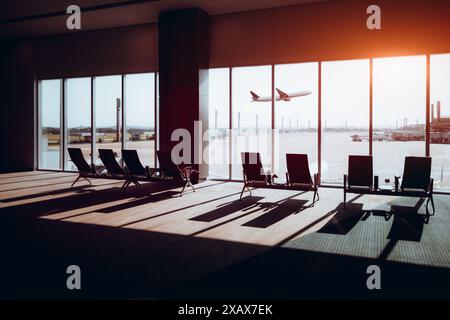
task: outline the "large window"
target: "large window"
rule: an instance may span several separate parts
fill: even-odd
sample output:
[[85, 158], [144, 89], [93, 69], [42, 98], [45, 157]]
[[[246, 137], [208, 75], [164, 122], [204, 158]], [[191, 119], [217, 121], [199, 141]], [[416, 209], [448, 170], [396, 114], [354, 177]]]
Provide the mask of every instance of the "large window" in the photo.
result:
[[[121, 165], [121, 148], [137, 150], [143, 164], [155, 168], [156, 129], [155, 118], [157, 101], [156, 96], [157, 83], [155, 83], [155, 73], [138, 74], [76, 78], [39, 81], [38, 103], [38, 168], [47, 169], [77, 171], [77, 169], [70, 159], [67, 148], [80, 148], [87, 162], [101, 164], [97, 150], [101, 148], [113, 149]], [[126, 101], [122, 102], [123, 96]]]
[[142, 163], [147, 166], [155, 167], [155, 96], [154, 92], [155, 88], [155, 73], [148, 73], [146, 74], [139, 74], [127, 75], [125, 78], [125, 117], [124, 121], [125, 125], [125, 149], [137, 150]]
[[209, 146], [208, 144], [209, 156], [208, 160], [209, 168], [209, 177], [214, 178], [229, 179], [229, 148], [230, 144], [229, 137], [229, 132], [230, 110], [229, 112], [230, 103], [229, 98], [230, 94], [229, 79], [230, 73], [228, 68], [222, 68], [218, 69], [209, 69], [209, 76]]
[[[284, 181], [286, 168], [285, 157], [286, 153], [306, 153], [309, 157], [311, 172], [321, 171], [321, 184], [342, 184], [342, 179], [347, 170], [349, 155], [368, 155], [371, 151], [374, 158], [374, 172], [383, 182], [387, 179], [393, 181], [395, 175], [402, 176], [405, 156], [426, 156], [426, 127], [427, 57], [425, 55], [387, 58], [367, 59], [355, 60], [214, 69], [210, 70], [209, 98], [210, 158], [220, 159], [220, 163], [226, 163], [227, 158], [231, 159], [231, 179], [242, 180], [241, 152], [259, 152], [266, 169], [278, 174], [280, 183]], [[435, 188], [450, 191], [450, 107], [450, 92], [447, 87], [450, 82], [450, 54], [431, 55], [430, 155], [433, 159], [432, 175], [435, 179]], [[210, 166], [209, 177], [226, 178], [230, 175], [225, 164]], [[232, 116], [232, 133], [230, 141], [224, 135], [229, 121], [227, 114]], [[321, 141], [318, 137], [319, 97], [321, 101]], [[322, 70], [319, 82], [319, 69]], [[229, 147], [232, 155], [228, 157]]]
[[395, 174], [402, 176], [405, 156], [425, 156], [425, 127], [426, 105], [426, 56], [413, 56], [409, 57], [374, 59], [373, 82], [374, 98], [373, 125], [374, 129], [373, 138], [374, 171], [380, 178], [393, 180]]
[[[77, 148], [81, 148], [83, 155], [89, 164], [91, 161], [91, 144], [92, 140], [91, 133], [91, 78], [75, 78], [65, 80], [65, 89], [66, 123], [66, 135], [67, 147]], [[71, 162], [66, 149], [66, 162], [65, 169], [70, 170], [76, 170], [75, 165]]]
[[432, 175], [435, 180], [435, 188], [441, 190], [450, 191], [450, 53], [443, 55], [435, 55], [431, 56], [431, 68], [430, 72], [431, 80], [431, 100], [432, 106], [430, 109], [430, 140], [431, 144], [430, 149], [433, 165]]
[[41, 169], [61, 169], [62, 165], [61, 158], [61, 116], [62, 94], [62, 80], [42, 80], [39, 85], [39, 129], [38, 136], [39, 146], [38, 144], [39, 156], [38, 167]]
[[337, 183], [342, 184], [343, 175], [347, 172], [349, 155], [369, 155], [369, 128], [370, 96], [370, 60], [351, 60], [349, 61], [326, 62], [322, 64], [322, 167], [321, 174], [322, 182], [330, 184]]
[[119, 159], [121, 155], [122, 143], [122, 81], [121, 76], [107, 76], [105, 77], [96, 77], [94, 80], [94, 99], [95, 121], [95, 137], [96, 149], [112, 149]]
[[[285, 181], [286, 164], [286, 153], [298, 153], [307, 154], [309, 161], [312, 174], [318, 172], [318, 150], [317, 143], [318, 115], [317, 111], [318, 105], [318, 63], [305, 63], [301, 64], [288, 64], [275, 66], [275, 126], [274, 153], [274, 168], [279, 177], [278, 181], [281, 182]], [[282, 100], [277, 89], [284, 93], [292, 96], [289, 101]]]
[[[232, 69], [232, 121], [233, 125], [232, 148], [232, 179], [242, 179], [241, 152], [260, 152], [263, 164], [267, 170], [271, 170], [271, 121], [272, 117], [271, 106], [272, 92], [271, 71], [271, 66], [260, 66], [256, 67], [241, 67]], [[252, 91], [256, 99], [252, 99], [252, 95]]]

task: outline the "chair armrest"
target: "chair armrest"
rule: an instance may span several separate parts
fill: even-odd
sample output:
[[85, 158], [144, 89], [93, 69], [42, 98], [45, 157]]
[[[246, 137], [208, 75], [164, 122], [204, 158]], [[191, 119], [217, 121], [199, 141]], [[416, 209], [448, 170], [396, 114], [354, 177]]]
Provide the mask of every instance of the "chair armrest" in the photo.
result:
[[345, 173], [343, 177], [344, 190], [348, 189], [347, 188], [348, 177]]
[[153, 176], [155, 173], [160, 172], [161, 172], [161, 169], [157, 168], [151, 168], [148, 166], [146, 166], [145, 169], [146, 176], [149, 178]]
[[395, 178], [395, 192], [398, 192], [399, 190], [399, 184], [400, 176], [395, 175], [397, 176], [393, 177]]
[[191, 177], [193, 173], [201, 173], [197, 170], [192, 168], [194, 167], [190, 166], [183, 166], [185, 167], [180, 167], [180, 170], [182, 173], [186, 178], [190, 178]]
[[317, 187], [319, 186], [319, 175], [320, 174], [316, 173], [314, 175], [314, 179], [313, 183], [314, 181], [314, 186]]
[[105, 169], [106, 168], [102, 165], [96, 165], [93, 163], [91, 163], [91, 168], [93, 173], [95, 174], [99, 173]]
[[433, 194], [434, 183], [434, 179], [432, 178], [430, 178], [430, 182], [428, 190], [429, 193]]
[[374, 190], [378, 190], [379, 188], [379, 177], [380, 176], [376, 175], [374, 177], [374, 184], [373, 186]]
[[245, 173], [245, 171], [242, 172], [243, 174], [244, 185], [245, 184], [249, 183], [248, 182], [247, 177]]

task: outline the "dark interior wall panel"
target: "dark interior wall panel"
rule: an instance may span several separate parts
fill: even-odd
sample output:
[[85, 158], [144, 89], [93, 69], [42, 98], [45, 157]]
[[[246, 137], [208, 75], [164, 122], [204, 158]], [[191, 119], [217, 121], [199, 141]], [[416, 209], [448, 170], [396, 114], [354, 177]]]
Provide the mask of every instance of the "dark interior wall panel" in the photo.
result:
[[249, 12], [221, 15], [211, 17], [210, 36], [210, 67], [253, 65], [302, 61], [332, 60], [431, 53], [439, 53], [450, 52], [450, 42], [448, 38], [450, 27], [450, 20], [447, 15], [450, 11], [450, 0], [380, 0], [375, 3], [381, 7], [382, 30], [368, 30], [366, 26], [367, 15], [365, 10], [375, 2], [367, 0], [337, 0]]
[[157, 71], [157, 27], [153, 24], [135, 26], [95, 31], [83, 32], [40, 38], [38, 45], [39, 50], [38, 75], [39, 79], [47, 79], [65, 77], [75, 77], [95, 75], [103, 75]]
[[255, 65], [264, 64], [272, 60], [273, 40], [273, 27], [272, 10], [261, 10], [255, 11], [215, 16], [211, 17], [210, 32], [210, 63], [213, 65], [228, 65], [232, 66], [241, 65]]
[[122, 39], [122, 44], [124, 49], [123, 54], [124, 59], [123, 62], [123, 69], [127, 72], [133, 73], [145, 71], [158, 71], [158, 29], [156, 25], [152, 25], [150, 26], [142, 26], [134, 29], [133, 32], [126, 32]]
[[[5, 108], [5, 98], [3, 98], [3, 102], [0, 106], [0, 172], [4, 172], [6, 168], [5, 159], [5, 155], [4, 142], [6, 133], [4, 129], [5, 125], [4, 120], [5, 122], [5, 114], [4, 116]], [[6, 80], [5, 82], [6, 74], [6, 57], [5, 52], [6, 48], [2, 42], [0, 42], [0, 97], [6, 97]]]
[[1, 143], [2, 156], [1, 171], [14, 171], [33, 170], [35, 165], [34, 161], [35, 157], [34, 151], [35, 139], [34, 101], [35, 87], [35, 70], [36, 48], [36, 41], [32, 39], [24, 39], [8, 43], [4, 48], [3, 53], [4, 64], [2, 70], [4, 78], [2, 89], [1, 120]]
[[192, 146], [194, 137], [194, 121], [199, 120], [199, 72], [202, 67], [209, 65], [208, 18], [207, 14], [198, 9], [189, 9], [162, 13], [159, 18], [159, 61], [160, 123], [159, 131], [160, 149], [169, 151], [177, 142], [171, 141], [171, 135], [175, 129], [187, 129], [192, 137]]

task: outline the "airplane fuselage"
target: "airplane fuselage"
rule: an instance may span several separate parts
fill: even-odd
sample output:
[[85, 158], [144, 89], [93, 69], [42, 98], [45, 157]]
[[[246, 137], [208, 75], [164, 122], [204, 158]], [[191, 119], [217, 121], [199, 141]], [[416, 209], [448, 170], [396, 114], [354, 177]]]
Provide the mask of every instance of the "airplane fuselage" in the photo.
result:
[[[278, 94], [275, 95], [275, 101], [284, 101], [289, 102], [293, 98], [301, 97], [306, 96], [311, 94], [311, 92], [309, 91], [302, 91], [289, 93], [285, 93], [279, 90], [277, 90]], [[252, 98], [252, 102], [270, 102], [272, 101], [272, 97], [259, 97], [253, 96]]]

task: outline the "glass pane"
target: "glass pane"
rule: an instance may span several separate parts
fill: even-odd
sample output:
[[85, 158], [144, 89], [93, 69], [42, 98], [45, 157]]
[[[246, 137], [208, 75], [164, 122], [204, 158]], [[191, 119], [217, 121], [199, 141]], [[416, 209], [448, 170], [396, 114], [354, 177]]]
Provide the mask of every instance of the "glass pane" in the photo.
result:
[[318, 139], [317, 135], [318, 131], [318, 63], [302, 63], [298, 64], [275, 65], [275, 88], [289, 95], [289, 101], [282, 100], [278, 91], [274, 92], [276, 98], [275, 105], [275, 125], [277, 136], [276, 136], [274, 149], [275, 171], [279, 177], [278, 181], [283, 183], [286, 179], [286, 153], [307, 154], [312, 175], [318, 172]]
[[405, 156], [425, 156], [425, 126], [426, 104], [426, 56], [413, 56], [407, 57], [374, 59], [373, 79], [374, 101], [373, 121], [374, 131], [373, 143], [374, 161], [374, 173], [379, 176], [381, 182], [387, 179], [393, 180], [395, 175], [402, 176]]
[[443, 55], [435, 55], [431, 56], [431, 100], [432, 106], [430, 111], [432, 112], [431, 120], [431, 135], [430, 139], [431, 143], [430, 149], [433, 165], [432, 172], [432, 176], [435, 180], [435, 188], [441, 190], [450, 191], [450, 53]]
[[39, 169], [61, 169], [61, 119], [61, 80], [45, 80], [40, 82], [39, 99], [39, 115], [40, 119], [39, 128]]
[[139, 74], [127, 75], [125, 78], [125, 125], [126, 130], [125, 137], [125, 149], [137, 150], [140, 160], [144, 166], [155, 167], [155, 77], [154, 73], [147, 73], [145, 74]]
[[[96, 149], [108, 149], [113, 149], [119, 159], [121, 156], [121, 126], [122, 120], [121, 101], [122, 91], [121, 76], [108, 76], [106, 77], [96, 77], [94, 84], [94, 100], [96, 132]], [[97, 163], [101, 163], [98, 159], [98, 151], [96, 150], [96, 154], [95, 158]]]
[[[232, 69], [232, 101], [233, 105], [232, 110], [233, 131], [232, 144], [232, 179], [243, 179], [242, 175], [241, 152], [260, 152], [263, 165], [266, 171], [271, 170], [271, 103], [272, 97], [271, 90], [271, 66], [260, 66], [256, 67], [241, 67]], [[252, 99], [252, 91], [254, 95], [254, 99]]]
[[344, 61], [326, 62], [322, 64], [322, 161], [321, 178], [323, 183], [330, 184], [341, 184], [343, 180], [343, 175], [347, 173], [348, 155], [369, 155], [369, 129], [370, 97], [370, 60], [350, 60]]
[[[84, 156], [87, 162], [91, 164], [91, 82], [91, 78], [76, 78], [74, 79], [67, 79], [65, 93], [67, 124], [67, 132], [66, 136], [68, 148], [81, 148]], [[66, 164], [65, 168], [68, 170], [77, 170], [66, 152]]]
[[209, 151], [209, 177], [214, 178], [229, 179], [229, 124], [229, 89], [229, 68], [222, 68], [220, 69], [209, 69], [209, 143], [208, 147]]

